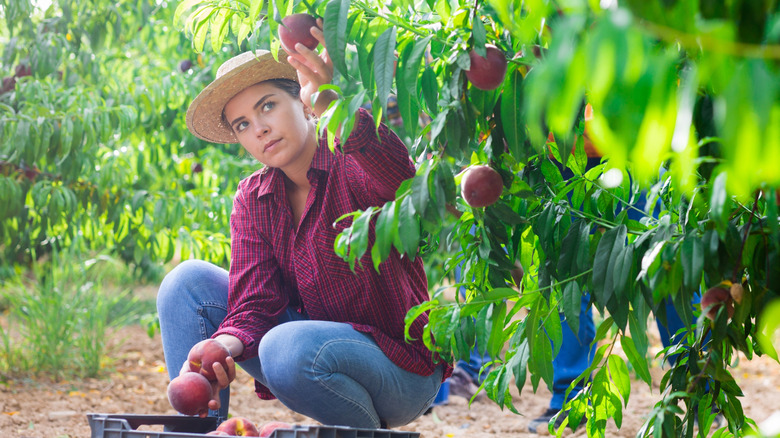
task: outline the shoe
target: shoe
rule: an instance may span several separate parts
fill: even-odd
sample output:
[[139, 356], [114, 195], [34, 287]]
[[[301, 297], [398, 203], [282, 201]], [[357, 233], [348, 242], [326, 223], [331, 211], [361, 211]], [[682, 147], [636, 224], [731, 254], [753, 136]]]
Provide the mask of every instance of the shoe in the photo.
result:
[[[537, 428], [542, 427], [541, 431], [542, 430], [546, 430], [548, 427], [550, 421], [554, 416], [560, 412], [560, 409], [548, 408], [542, 415], [534, 419], [529, 423], [528, 428], [529, 432], [533, 433], [537, 433], [539, 429]], [[563, 421], [566, 416], [562, 415], [557, 418], [555, 424], [556, 429], [561, 425]]]
[[[455, 367], [449, 381], [449, 392], [450, 394], [466, 398], [467, 400], [471, 400], [473, 396], [475, 401], [483, 399], [483, 394], [477, 394], [479, 390], [479, 386], [475, 384], [470, 375], [466, 371], [459, 367]], [[474, 397], [475, 394], [478, 396]]]

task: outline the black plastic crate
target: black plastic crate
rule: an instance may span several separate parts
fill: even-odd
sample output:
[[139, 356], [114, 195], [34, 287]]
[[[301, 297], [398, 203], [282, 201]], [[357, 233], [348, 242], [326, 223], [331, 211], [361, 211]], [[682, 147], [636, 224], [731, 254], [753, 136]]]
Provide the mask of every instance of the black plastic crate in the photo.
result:
[[[215, 430], [217, 426], [217, 417], [195, 417], [175, 415], [166, 415], [162, 416], [133, 414], [109, 414], [91, 413], [87, 415], [91, 431], [91, 438], [165, 438], [202, 437], [205, 433]], [[135, 430], [141, 425], [163, 425], [166, 432], [142, 431]]]
[[[91, 430], [91, 438], [203, 438], [206, 433], [215, 429], [217, 424], [217, 417], [210, 417], [164, 416], [129, 414], [101, 414], [93, 413], [87, 415]], [[364, 429], [336, 426], [320, 426], [296, 425], [286, 429], [276, 429], [268, 438], [420, 438], [420, 432], [408, 432], [380, 429]], [[135, 429], [143, 425], [164, 425], [165, 432], [141, 431]]]

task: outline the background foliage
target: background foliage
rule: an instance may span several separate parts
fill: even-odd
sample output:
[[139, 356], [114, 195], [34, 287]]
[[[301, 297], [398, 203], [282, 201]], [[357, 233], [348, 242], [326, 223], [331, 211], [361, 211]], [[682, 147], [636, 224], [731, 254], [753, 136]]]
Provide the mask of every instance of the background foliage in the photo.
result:
[[[182, 121], [185, 107], [225, 58], [248, 48], [280, 49], [276, 33], [282, 16], [305, 11], [324, 17], [326, 42], [337, 71], [334, 82], [342, 97], [321, 120], [321, 127], [349, 126], [357, 106], [369, 101], [377, 120], [388, 112], [389, 94], [395, 95], [403, 126], [398, 128], [419, 168], [416, 176], [400, 188], [394, 201], [366, 212], [356, 212], [335, 249], [361, 269], [370, 269], [394, 249], [449, 271], [461, 263], [468, 293], [462, 302], [448, 303], [438, 294], [408, 317], [430, 310], [428, 345], [446, 357], [466, 357], [475, 343], [495, 359], [483, 389], [498, 404], [514, 410], [508, 385], [552, 385], [551, 359], [560, 349], [562, 323], [577, 327], [580, 295], [587, 292], [604, 318], [597, 329], [597, 358], [584, 374], [585, 390], [568, 406], [572, 425], [583, 418], [589, 436], [603, 436], [607, 420], [620, 425], [622, 408], [629, 401], [628, 378], [630, 371], [649, 383], [646, 328], [650, 316], [664, 320], [667, 300], [696, 328], [663, 354], [681, 357], [661, 381], [662, 396], [639, 435], [694, 436], [694, 418], [706, 436], [715, 407], [729, 420], [725, 435], [750, 433], [751, 421], [743, 418], [739, 390], [728, 370], [736, 355], [777, 354], [771, 340], [780, 317], [780, 246], [777, 191], [780, 186], [780, 3], [775, 0], [677, 1], [495, 0], [294, 1], [214, 0], [93, 2], [58, 1], [42, 12], [26, 1], [0, 1], [5, 20], [3, 70], [10, 78], [19, 63], [32, 66], [32, 75], [18, 78], [12, 90], [1, 95], [0, 190], [0, 246], [4, 270], [30, 263], [61, 245], [109, 249], [143, 271], [177, 255], [227, 262], [227, 221], [233, 188], [255, 166], [237, 146], [213, 147], [188, 135]], [[501, 201], [484, 209], [471, 209], [458, 194], [461, 171], [472, 164], [489, 164], [501, 174], [505, 187]], [[475, 90], [465, 78], [471, 48], [481, 53], [486, 43], [498, 45], [510, 63], [502, 86], [492, 91]], [[723, 310], [712, 323], [689, 305], [694, 294], [725, 282], [744, 283], [745, 296], [731, 319]], [[584, 130], [607, 159], [588, 171], [582, 138]], [[642, 194], [649, 199], [640, 221], [628, 218]], [[526, 271], [520, 285], [509, 275], [518, 260]], [[592, 118], [585, 122], [585, 102], [593, 108]], [[560, 169], [567, 168], [575, 175], [564, 181]]]

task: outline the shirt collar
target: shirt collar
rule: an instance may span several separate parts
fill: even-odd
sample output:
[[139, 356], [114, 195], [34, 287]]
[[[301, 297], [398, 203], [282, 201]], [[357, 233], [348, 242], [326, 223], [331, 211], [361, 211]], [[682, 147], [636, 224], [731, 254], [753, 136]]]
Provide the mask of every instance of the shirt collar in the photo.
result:
[[258, 199], [266, 195], [276, 193], [281, 193], [284, 187], [283, 186], [284, 182], [282, 173], [280, 169], [270, 167], [266, 167], [261, 171], [260, 180], [257, 193], [257, 197]]
[[[257, 195], [258, 199], [266, 195], [274, 193], [281, 193], [284, 189], [284, 181], [282, 172], [279, 168], [265, 167], [260, 172], [260, 180]], [[328, 149], [326, 141], [322, 141], [318, 145], [316, 152], [312, 160], [311, 169], [315, 169], [319, 171], [329, 172], [333, 153]], [[336, 147], [339, 147], [337, 142]]]

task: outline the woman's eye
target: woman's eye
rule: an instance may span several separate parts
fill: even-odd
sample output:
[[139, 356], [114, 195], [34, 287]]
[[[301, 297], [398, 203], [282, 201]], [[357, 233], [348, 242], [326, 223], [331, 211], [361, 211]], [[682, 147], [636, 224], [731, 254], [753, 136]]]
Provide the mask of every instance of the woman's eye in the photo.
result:
[[248, 122], [244, 121], [240, 122], [235, 126], [235, 131], [238, 132], [243, 132], [248, 126]]
[[262, 106], [262, 110], [265, 112], [270, 111], [275, 106], [275, 102], [269, 101], [267, 102], [265, 102]]

